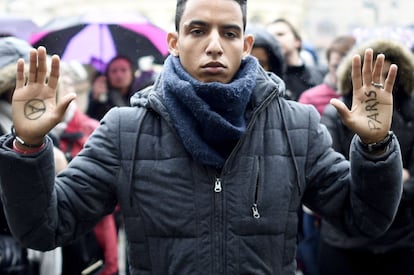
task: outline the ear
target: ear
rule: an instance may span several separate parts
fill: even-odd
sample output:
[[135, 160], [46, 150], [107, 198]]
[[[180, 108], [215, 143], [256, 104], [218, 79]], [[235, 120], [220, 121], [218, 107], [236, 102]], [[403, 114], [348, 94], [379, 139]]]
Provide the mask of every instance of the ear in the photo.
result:
[[244, 41], [243, 57], [249, 56], [248, 55], [250, 54], [253, 47], [254, 41], [254, 36], [250, 34], [246, 35], [245, 34]]
[[179, 56], [178, 43], [178, 33], [176, 32], [169, 32], [167, 35], [167, 39], [168, 47], [170, 54], [174, 56]]

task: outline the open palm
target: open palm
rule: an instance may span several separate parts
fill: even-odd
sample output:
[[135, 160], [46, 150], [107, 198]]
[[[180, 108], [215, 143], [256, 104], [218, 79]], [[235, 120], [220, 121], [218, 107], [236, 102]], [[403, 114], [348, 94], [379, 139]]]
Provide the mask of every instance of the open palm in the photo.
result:
[[62, 120], [65, 111], [70, 102], [75, 98], [75, 94], [70, 94], [62, 98], [60, 102], [56, 102], [56, 93], [59, 76], [59, 67], [60, 61], [58, 56], [52, 56], [50, 74], [48, 77], [47, 57], [46, 50], [43, 46], [38, 49], [33, 49], [30, 53], [29, 73], [27, 80], [24, 71], [24, 60], [19, 60], [17, 65], [16, 88], [13, 95], [12, 102], [13, 121], [16, 133], [19, 137], [29, 144], [39, 144], [47, 133], [58, 123]]
[[375, 143], [383, 139], [387, 135], [391, 125], [393, 109], [393, 102], [392, 91], [397, 72], [397, 66], [394, 64], [391, 66], [386, 79], [382, 79], [382, 74], [385, 57], [382, 53], [376, 57], [375, 63], [373, 66], [373, 53], [372, 49], [365, 50], [364, 63], [361, 70], [361, 58], [357, 55], [353, 57], [352, 68], [353, 100], [351, 111], [346, 107], [344, 103], [339, 100], [335, 99], [331, 101], [341, 115], [342, 119], [347, 126], [358, 135], [364, 143]]

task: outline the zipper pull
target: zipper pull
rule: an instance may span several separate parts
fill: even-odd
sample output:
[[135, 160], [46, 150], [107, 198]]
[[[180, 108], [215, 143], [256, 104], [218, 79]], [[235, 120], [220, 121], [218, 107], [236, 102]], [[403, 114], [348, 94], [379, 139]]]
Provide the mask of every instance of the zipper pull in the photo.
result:
[[257, 219], [261, 218], [260, 217], [260, 214], [258, 210], [257, 204], [255, 202], [252, 207], [253, 217]]
[[222, 191], [221, 181], [220, 178], [216, 178], [214, 188], [214, 192], [218, 193]]

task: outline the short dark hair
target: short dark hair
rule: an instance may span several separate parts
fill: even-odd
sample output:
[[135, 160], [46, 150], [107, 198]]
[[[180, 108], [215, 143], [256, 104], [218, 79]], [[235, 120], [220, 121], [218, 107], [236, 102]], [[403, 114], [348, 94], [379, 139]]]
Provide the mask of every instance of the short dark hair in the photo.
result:
[[[183, 14], [185, 9], [185, 6], [188, 0], [177, 0], [176, 8], [175, 21], [175, 26], [177, 33], [179, 30], [179, 25]], [[240, 6], [242, 12], [243, 20], [243, 31], [244, 31], [246, 27], [247, 15], [247, 0], [230, 0], [237, 2]]]

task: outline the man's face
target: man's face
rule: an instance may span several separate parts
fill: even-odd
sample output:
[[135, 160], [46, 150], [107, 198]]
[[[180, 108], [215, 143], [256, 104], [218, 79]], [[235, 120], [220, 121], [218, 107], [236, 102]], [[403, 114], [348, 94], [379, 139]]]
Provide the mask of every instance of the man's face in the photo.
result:
[[179, 27], [179, 33], [168, 33], [168, 41], [170, 52], [174, 55], [179, 56], [182, 65], [188, 73], [201, 82], [218, 82], [227, 83], [231, 81], [238, 70], [240, 66], [242, 58], [250, 53], [253, 42], [252, 36], [248, 36], [244, 37], [243, 30], [243, 18], [241, 8], [237, 2], [228, 0], [211, 0], [205, 1], [193, 0], [189, 0], [186, 5]]
[[282, 48], [282, 50], [285, 56], [289, 55], [293, 52], [298, 52], [298, 50], [301, 46], [301, 42], [297, 39], [296, 39], [294, 34], [286, 23], [282, 22], [278, 22], [270, 25], [268, 27], [269, 32], [273, 34], [280, 44]]

